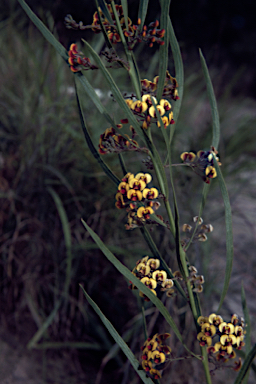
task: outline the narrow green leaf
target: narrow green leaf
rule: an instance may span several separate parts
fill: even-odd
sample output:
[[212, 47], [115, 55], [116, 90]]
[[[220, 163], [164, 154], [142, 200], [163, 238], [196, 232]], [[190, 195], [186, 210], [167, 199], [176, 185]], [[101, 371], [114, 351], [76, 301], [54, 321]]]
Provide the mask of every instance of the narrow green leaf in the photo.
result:
[[85, 227], [106, 257], [116, 268], [120, 272], [151, 300], [156, 306], [165, 318], [166, 320], [172, 328], [178, 339], [182, 342], [182, 338], [180, 333], [177, 327], [169, 313], [165, 307], [159, 299], [152, 293], [150, 289], [143, 284], [137, 277], [132, 274], [130, 270], [119, 261], [109, 250], [94, 231], [90, 228], [84, 220], [81, 221]]
[[256, 355], [256, 344], [255, 344], [249, 353], [244, 361], [241, 369], [239, 372], [234, 384], [241, 384], [246, 375], [249, 370], [250, 366], [252, 363]]
[[230, 203], [228, 193], [223, 176], [215, 156], [214, 157], [214, 165], [216, 169], [220, 188], [222, 195], [224, 203], [225, 216], [226, 236], [226, 267], [224, 285], [219, 304], [218, 311], [222, 305], [228, 289], [232, 270], [233, 258], [233, 244], [232, 221], [232, 215]]
[[92, 154], [108, 177], [113, 181], [115, 185], [119, 185], [120, 181], [110, 169], [108, 166], [102, 159], [94, 145], [92, 141], [89, 133], [86, 126], [81, 105], [79, 98], [78, 92], [77, 91], [77, 87], [75, 87], [76, 93], [76, 97], [79, 114], [82, 127], [85, 138], [88, 146]]
[[168, 24], [169, 14], [170, 0], [160, 0], [161, 8], [160, 28], [165, 30], [165, 34], [163, 39], [164, 41], [164, 45], [161, 45], [159, 49], [159, 78], [157, 86], [157, 95], [156, 95], [158, 102], [161, 100], [163, 92], [166, 75], [167, 68], [168, 64], [168, 58], [169, 36], [169, 29], [167, 28]]
[[146, 376], [146, 372], [143, 370], [139, 369], [140, 364], [131, 350], [116, 330], [110, 321], [107, 319], [98, 306], [91, 298], [87, 293], [82, 286], [83, 285], [80, 285], [86, 298], [95, 311], [98, 315], [109, 332], [129, 360], [134, 369], [140, 377], [142, 381], [146, 384], [153, 384], [152, 380]]
[[41, 338], [50, 325], [54, 319], [59, 309], [61, 302], [61, 300], [60, 300], [58, 301], [57, 301], [54, 308], [43, 324], [38, 330], [29, 342], [28, 341], [27, 348], [30, 349], [34, 347], [34, 346]]
[[201, 63], [202, 66], [205, 79], [207, 88], [207, 92], [211, 108], [212, 119], [213, 123], [213, 129], [212, 146], [217, 149], [219, 144], [220, 134], [220, 126], [218, 109], [213, 87], [211, 80], [206, 62], [201, 50], [202, 49], [199, 50]]
[[147, 12], [149, 0], [140, 0], [139, 7], [138, 15], [138, 19], [141, 19], [141, 23], [139, 27], [140, 31], [142, 31], [144, 24]]
[[31, 20], [36, 26], [47, 40], [51, 43], [64, 60], [67, 61], [68, 59], [68, 54], [66, 50], [56, 39], [48, 29], [43, 23], [35, 14], [26, 3], [24, 0], [18, 0], [20, 4]]
[[179, 44], [176, 38], [175, 33], [170, 19], [169, 17], [168, 24], [168, 34], [174, 62], [175, 70], [175, 78], [177, 79], [178, 85], [178, 91], [179, 99], [174, 102], [176, 103], [172, 103], [174, 107], [173, 111], [174, 115], [174, 121], [177, 123], [181, 105], [182, 104], [184, 85], [184, 71], [182, 58], [180, 49]]

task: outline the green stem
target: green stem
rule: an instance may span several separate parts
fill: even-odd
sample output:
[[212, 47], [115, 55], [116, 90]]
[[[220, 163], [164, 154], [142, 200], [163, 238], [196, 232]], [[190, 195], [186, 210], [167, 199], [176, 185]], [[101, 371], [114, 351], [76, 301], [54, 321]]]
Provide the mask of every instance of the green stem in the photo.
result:
[[203, 361], [202, 361], [204, 368], [205, 375], [207, 384], [212, 384], [209, 368], [208, 361], [208, 357], [206, 347], [201, 347], [202, 357], [203, 355]]

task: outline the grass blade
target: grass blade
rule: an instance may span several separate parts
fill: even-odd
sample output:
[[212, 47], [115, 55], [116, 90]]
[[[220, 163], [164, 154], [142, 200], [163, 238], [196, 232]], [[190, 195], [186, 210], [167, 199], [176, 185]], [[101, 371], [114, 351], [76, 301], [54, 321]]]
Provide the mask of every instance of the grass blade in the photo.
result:
[[224, 285], [219, 304], [218, 311], [222, 305], [228, 289], [232, 270], [233, 258], [234, 249], [233, 248], [233, 244], [232, 221], [232, 216], [230, 203], [228, 193], [223, 176], [215, 156], [214, 157], [214, 165], [216, 169], [220, 188], [222, 194], [224, 205], [225, 215], [226, 237], [226, 269], [225, 274]]
[[218, 109], [213, 87], [211, 80], [206, 62], [201, 50], [199, 50], [201, 63], [202, 66], [205, 79], [207, 88], [207, 92], [211, 108], [212, 119], [213, 123], [213, 129], [212, 146], [216, 148], [217, 149], [219, 144], [220, 134], [220, 126]]
[[134, 369], [140, 377], [144, 384], [153, 384], [152, 380], [146, 376], [146, 372], [143, 370], [139, 369], [140, 364], [138, 360], [136, 358], [133, 353], [123, 339], [116, 330], [113, 326], [111, 322], [107, 319], [95, 302], [94, 302], [81, 285], [80, 285], [86, 298], [95, 311], [98, 315], [109, 332], [129, 360]]
[[254, 357], [255, 359], [256, 353], [256, 344], [255, 344], [249, 353], [244, 361], [244, 362], [240, 371], [234, 383], [235, 384], [241, 384], [243, 381], [246, 375], [249, 370], [251, 364], [252, 364]]
[[77, 91], [77, 87], [75, 87], [76, 93], [76, 97], [79, 114], [82, 127], [85, 138], [88, 146], [92, 154], [108, 177], [113, 181], [115, 185], [119, 185], [120, 181], [110, 169], [107, 165], [102, 159], [94, 145], [92, 141], [89, 133], [86, 126], [81, 105], [79, 98], [78, 92]]

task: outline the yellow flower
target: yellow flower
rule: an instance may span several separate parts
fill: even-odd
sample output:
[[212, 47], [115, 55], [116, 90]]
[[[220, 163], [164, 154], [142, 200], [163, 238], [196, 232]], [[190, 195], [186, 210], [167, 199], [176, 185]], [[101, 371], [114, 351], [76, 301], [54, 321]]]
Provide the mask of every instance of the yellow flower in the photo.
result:
[[161, 352], [158, 351], [158, 350], [154, 350], [156, 351], [153, 351], [151, 355], [151, 360], [152, 358], [155, 364], [159, 364], [163, 363], [166, 359], [165, 354]]
[[[150, 116], [155, 118], [157, 117], [156, 115], [156, 111], [154, 106], [152, 106], [149, 108], [149, 112]], [[165, 110], [164, 109], [161, 105], [157, 105], [156, 107], [161, 117], [162, 116], [165, 114]]]
[[147, 265], [149, 265], [150, 268], [156, 270], [160, 265], [160, 261], [161, 260], [157, 259], [150, 258], [149, 260], [148, 258]]
[[155, 380], [160, 379], [161, 377], [161, 375], [159, 371], [155, 369], [151, 369], [149, 372], [153, 377]]
[[139, 180], [143, 180], [146, 184], [150, 183], [152, 179], [152, 176], [148, 173], [137, 173], [135, 177], [135, 178]]
[[157, 285], [156, 279], [155, 281], [153, 278], [145, 277], [143, 277], [141, 280], [141, 282], [149, 288], [151, 289], [155, 289]]
[[131, 189], [127, 192], [127, 198], [133, 201], [141, 201], [142, 199], [142, 194], [139, 190]]
[[147, 103], [143, 101], [138, 100], [134, 102], [132, 103], [134, 104], [131, 104], [130, 108], [136, 112], [139, 113], [144, 113], [148, 108], [148, 107]]
[[206, 336], [204, 333], [200, 332], [197, 336], [197, 338], [199, 341], [200, 346], [205, 346], [207, 345], [208, 347], [212, 345], [212, 338], [210, 336]]
[[136, 270], [141, 274], [145, 276], [149, 275], [150, 271], [150, 269], [149, 265], [145, 265], [144, 263], [140, 263], [136, 266]]
[[130, 178], [128, 182], [131, 189], [138, 190], [142, 191], [146, 186], [146, 184], [143, 180], [139, 180], [135, 177], [136, 178]]
[[171, 109], [171, 105], [168, 100], [162, 99], [161, 99], [159, 104], [163, 107], [165, 111], [169, 111]]
[[185, 162], [185, 161], [190, 162], [192, 162], [196, 157], [196, 155], [192, 152], [183, 152], [180, 156], [181, 160]]
[[153, 214], [154, 212], [154, 210], [150, 207], [140, 207], [137, 211], [137, 216], [140, 218], [144, 218], [142, 219], [148, 220], [150, 218], [150, 214]]
[[201, 331], [207, 336], [214, 336], [216, 332], [216, 327], [213, 325], [208, 324], [210, 323], [205, 323], [201, 325]]
[[145, 188], [142, 193], [143, 197], [150, 200], [153, 199], [157, 198], [159, 193], [157, 189], [155, 188], [148, 189], [150, 188]]
[[157, 270], [152, 273], [152, 278], [156, 280], [157, 282], [161, 282], [165, 281], [167, 277], [167, 273], [163, 270], [159, 271], [161, 270]]
[[121, 182], [118, 187], [118, 192], [119, 190], [121, 194], [125, 195], [129, 189], [129, 185], [125, 182]]
[[205, 175], [210, 178], [214, 178], [217, 177], [217, 173], [215, 167], [211, 166], [207, 166], [205, 170]]
[[223, 320], [221, 316], [217, 315], [214, 313], [212, 313], [209, 317], [209, 323], [212, 324], [217, 327], [223, 322]]
[[233, 324], [231, 323], [222, 322], [219, 326], [219, 331], [223, 334], [229, 334], [229, 335], [234, 333], [235, 328]]

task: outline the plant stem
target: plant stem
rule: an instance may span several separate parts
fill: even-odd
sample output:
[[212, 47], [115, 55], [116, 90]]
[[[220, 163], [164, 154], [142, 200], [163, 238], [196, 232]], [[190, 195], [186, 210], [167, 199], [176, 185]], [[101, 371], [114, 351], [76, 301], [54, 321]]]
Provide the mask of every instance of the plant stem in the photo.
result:
[[208, 357], [206, 347], [201, 347], [202, 357], [203, 355], [203, 361], [202, 361], [204, 368], [205, 375], [207, 384], [212, 384], [209, 368], [208, 361]]

